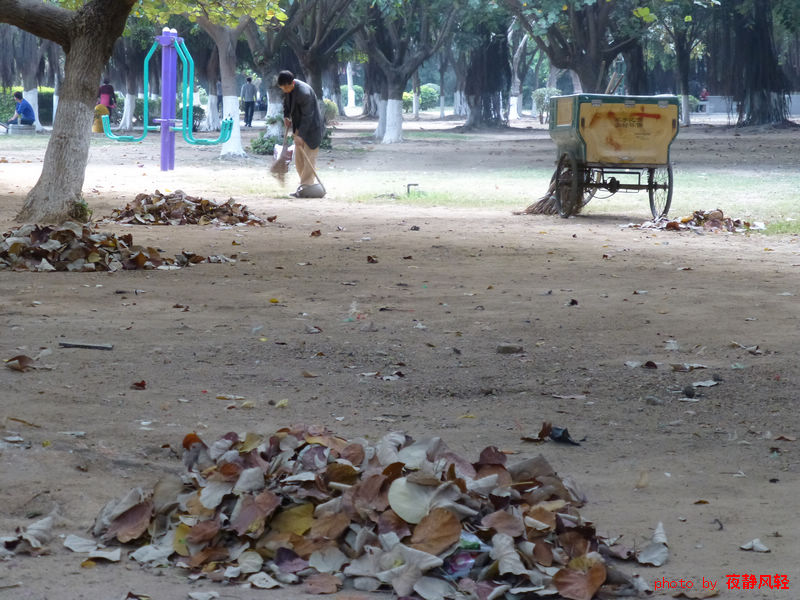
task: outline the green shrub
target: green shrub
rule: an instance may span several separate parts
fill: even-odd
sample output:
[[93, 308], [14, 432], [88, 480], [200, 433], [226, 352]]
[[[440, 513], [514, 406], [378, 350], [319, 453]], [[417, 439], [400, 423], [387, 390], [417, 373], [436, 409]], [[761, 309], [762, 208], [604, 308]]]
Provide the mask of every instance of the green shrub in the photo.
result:
[[[150, 99], [148, 105], [148, 110], [149, 112], [148, 117], [149, 121], [148, 125], [158, 125], [152, 120], [155, 118], [160, 118], [161, 104], [160, 99]], [[137, 97], [133, 115], [135, 120], [141, 123], [143, 119], [144, 100]]]
[[561, 90], [554, 88], [546, 88], [539, 88], [533, 91], [533, 100], [534, 108], [538, 114], [541, 122], [544, 120], [544, 116], [549, 109], [550, 98], [561, 94]]
[[408, 113], [413, 110], [413, 92], [404, 92], [402, 97], [403, 107], [404, 112]]
[[198, 106], [193, 107], [193, 116], [192, 131], [194, 132], [198, 131], [200, 125], [205, 117], [205, 110]]
[[15, 112], [15, 103], [13, 99], [13, 92], [18, 91], [22, 91], [21, 88], [16, 87], [0, 90], [0, 117], [4, 122], [9, 120]]
[[40, 123], [44, 125], [52, 125], [53, 121], [53, 102], [54, 92], [53, 88], [40, 87], [38, 95], [38, 115]]
[[437, 107], [439, 104], [440, 92], [440, 88], [437, 84], [428, 83], [420, 86], [420, 110], [428, 110]]
[[[425, 84], [420, 87], [420, 110], [428, 110], [437, 107], [440, 101], [439, 88], [437, 84]], [[403, 108], [404, 112], [411, 112], [413, 109], [413, 92], [403, 92]]]
[[[363, 105], [364, 90], [362, 86], [356, 85], [352, 85], [355, 95], [355, 105]], [[345, 104], [347, 100], [347, 85], [340, 85], [340, 93], [342, 97]]]
[[333, 148], [332, 141], [332, 136], [333, 128], [326, 128], [325, 132], [322, 138], [320, 145], [320, 149], [329, 150]]
[[336, 117], [338, 116], [338, 109], [336, 103], [328, 99], [323, 99], [323, 121], [326, 126], [336, 121]]
[[[255, 137], [251, 142], [250, 149], [254, 154], [263, 155], [272, 155], [276, 144], [283, 144], [283, 137], [277, 136], [265, 136], [263, 130], [256, 139]], [[293, 143], [291, 134], [288, 139], [287, 144], [290, 145]]]

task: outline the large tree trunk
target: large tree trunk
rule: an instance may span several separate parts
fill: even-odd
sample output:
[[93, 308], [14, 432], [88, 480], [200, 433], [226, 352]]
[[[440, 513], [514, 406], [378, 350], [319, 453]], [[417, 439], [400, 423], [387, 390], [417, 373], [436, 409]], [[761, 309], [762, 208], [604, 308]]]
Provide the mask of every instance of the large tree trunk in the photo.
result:
[[34, 126], [39, 133], [43, 128], [39, 119], [38, 93], [39, 73], [39, 66], [41, 59], [41, 48], [39, 38], [23, 30], [18, 37], [17, 63], [23, 83], [23, 97], [32, 107], [35, 115]]
[[198, 24], [213, 38], [218, 50], [223, 96], [223, 118], [232, 118], [233, 124], [230, 139], [221, 145], [220, 155], [229, 157], [246, 156], [241, 139], [241, 127], [238, 91], [236, 87], [236, 44], [238, 39], [248, 22], [247, 18], [243, 17], [236, 28], [215, 24], [204, 18], [198, 18]]
[[[412, 76], [412, 94], [413, 98], [412, 103], [412, 112], [414, 120], [419, 120], [420, 102], [420, 97], [421, 93], [420, 88], [420, 79], [418, 70], [416, 70]], [[401, 97], [401, 107], [402, 105], [402, 95]]]
[[[623, 54], [626, 68], [625, 74], [627, 93], [631, 95], [645, 95], [649, 94], [646, 70], [645, 71], [646, 63], [643, 46], [638, 41], [630, 46]], [[687, 78], [687, 90], [688, 88], [688, 61], [686, 74]]]
[[466, 53], [461, 53], [457, 60], [451, 60], [453, 65], [456, 77], [456, 81], [454, 95], [454, 115], [462, 117], [468, 117], [469, 109], [465, 92], [467, 79], [468, 59]]
[[753, 0], [752, 7], [746, 13], [734, 12], [735, 54], [731, 61], [732, 77], [734, 81], [734, 100], [738, 105], [738, 125], [760, 125], [786, 122], [788, 113], [786, 94], [790, 92], [788, 82], [778, 62], [774, 41], [771, 0]]
[[84, 180], [98, 83], [104, 66], [111, 55], [114, 42], [121, 34], [134, 0], [91, 0], [75, 12], [31, 0], [0, 0], [0, 18], [36, 35], [59, 43], [66, 51], [65, 70], [57, 116], [45, 155], [42, 172], [37, 183], [27, 196], [23, 208], [17, 216], [18, 221], [33, 221], [43, 223], [58, 223], [70, 218], [86, 221], [86, 208], [81, 193]]
[[445, 119], [445, 79], [448, 63], [447, 54], [444, 52], [440, 52], [439, 73], [440, 97], [440, 118]]
[[487, 126], [494, 127], [507, 125], [507, 116], [503, 107], [503, 96], [508, 94], [511, 82], [511, 68], [507, 38], [503, 35], [486, 36], [483, 43], [473, 51], [467, 77], [466, 92], [471, 113], [465, 127]]
[[[275, 85], [269, 85], [267, 92], [268, 96], [267, 125], [266, 136], [282, 137], [284, 135], [283, 108], [283, 91]], [[271, 118], [276, 118], [275, 122], [270, 123]]]
[[126, 66], [124, 75], [125, 79], [125, 98], [123, 112], [120, 120], [119, 129], [123, 131], [133, 131], [133, 126], [134, 112], [138, 91], [143, 84], [141, 71], [134, 68], [130, 64]]
[[387, 90], [385, 106], [385, 130], [380, 142], [385, 144], [398, 143], [403, 141], [402, 131], [403, 117], [403, 102], [402, 97], [406, 82], [403, 77], [398, 77], [391, 80], [387, 83]]
[[403, 140], [402, 132], [403, 116], [403, 99], [391, 98], [386, 102], [386, 126], [385, 133], [381, 143], [388, 144], [402, 142]]
[[676, 58], [678, 77], [678, 89], [682, 99], [681, 107], [682, 119], [682, 125], [686, 126], [690, 126], [691, 122], [689, 96], [690, 44], [685, 31], [678, 29], [674, 31], [673, 38], [675, 46]]

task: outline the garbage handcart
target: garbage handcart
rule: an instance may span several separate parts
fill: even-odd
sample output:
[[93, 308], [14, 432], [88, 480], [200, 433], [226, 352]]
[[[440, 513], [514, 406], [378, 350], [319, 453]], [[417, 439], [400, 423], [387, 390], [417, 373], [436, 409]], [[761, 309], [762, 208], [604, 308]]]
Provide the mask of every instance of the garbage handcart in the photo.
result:
[[596, 94], [575, 94], [564, 96], [555, 96], [550, 99], [549, 135], [557, 143], [557, 166], [553, 178], [555, 208], [561, 217], [566, 218], [577, 213], [602, 189], [613, 195], [619, 191], [632, 193], [647, 190], [653, 219], [667, 215], [671, 204], [673, 189], [673, 173], [670, 161], [670, 147], [678, 132], [678, 98], [674, 96], [627, 96]]

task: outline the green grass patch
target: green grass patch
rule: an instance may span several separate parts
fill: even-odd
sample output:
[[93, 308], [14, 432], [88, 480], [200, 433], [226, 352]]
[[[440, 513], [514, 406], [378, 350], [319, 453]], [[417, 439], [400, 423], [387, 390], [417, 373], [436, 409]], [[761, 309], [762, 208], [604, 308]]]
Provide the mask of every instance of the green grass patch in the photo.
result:
[[437, 140], [456, 140], [466, 142], [471, 141], [475, 138], [467, 134], [443, 131], [410, 131], [402, 133], [405, 139], [420, 139], [424, 140], [428, 139]]
[[[446, 131], [403, 131], [403, 138], [406, 140], [452, 140], [466, 142], [473, 141], [475, 137], [468, 134], [464, 134]], [[374, 138], [374, 132], [358, 133], [359, 138]]]
[[766, 225], [766, 229], [760, 232], [769, 235], [800, 235], [800, 220], [787, 221], [773, 222]]

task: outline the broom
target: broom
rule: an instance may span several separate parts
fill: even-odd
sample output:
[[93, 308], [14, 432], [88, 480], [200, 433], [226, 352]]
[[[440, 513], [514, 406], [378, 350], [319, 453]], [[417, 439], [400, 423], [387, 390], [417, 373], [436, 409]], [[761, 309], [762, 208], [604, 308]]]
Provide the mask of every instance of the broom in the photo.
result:
[[538, 214], [553, 215], [558, 213], [556, 191], [556, 175], [554, 173], [547, 191], [540, 199], [523, 210], [514, 214]]
[[281, 183], [281, 185], [285, 184], [285, 177], [288, 172], [291, 159], [287, 143], [290, 129], [286, 128], [283, 143], [282, 149], [279, 156], [274, 161], [270, 169], [271, 174]]

